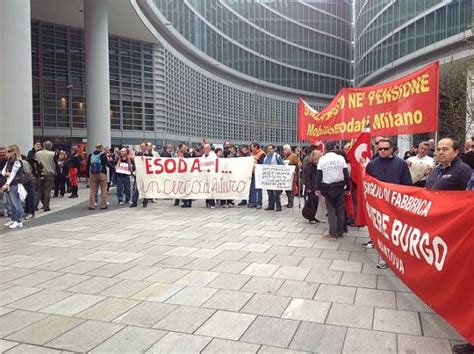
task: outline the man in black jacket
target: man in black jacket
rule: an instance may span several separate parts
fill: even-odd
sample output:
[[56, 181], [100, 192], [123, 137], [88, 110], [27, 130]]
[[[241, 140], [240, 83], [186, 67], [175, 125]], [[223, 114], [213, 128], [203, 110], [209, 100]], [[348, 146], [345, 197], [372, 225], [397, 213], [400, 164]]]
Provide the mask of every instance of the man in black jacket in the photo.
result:
[[[458, 156], [459, 154], [460, 145], [458, 141], [452, 138], [445, 138], [438, 141], [437, 152], [437, 160], [439, 163], [428, 177], [425, 187], [428, 189], [443, 190], [466, 190], [471, 176], [472, 170], [467, 164], [463, 163]], [[474, 343], [465, 343], [461, 344], [456, 344], [452, 346], [453, 352], [462, 354], [465, 353], [474, 353]]]
[[107, 209], [107, 167], [110, 168], [111, 167], [107, 158], [107, 157], [103, 151], [104, 149], [102, 144], [98, 143], [94, 152], [88, 156], [86, 171], [86, 176], [90, 178], [90, 183], [89, 210], [95, 210], [96, 195], [98, 187], [100, 186], [101, 195], [100, 210]]
[[[366, 173], [382, 182], [404, 185], [411, 185], [412, 181], [408, 166], [407, 165], [404, 160], [394, 156], [393, 146], [390, 140], [386, 138], [382, 138], [377, 145], [378, 157], [371, 159], [366, 168]], [[388, 266], [384, 261], [380, 261], [376, 268], [383, 269], [389, 268]], [[374, 248], [374, 242], [370, 241], [361, 245], [365, 248]]]
[[344, 206], [345, 194], [350, 192], [350, 181], [347, 163], [343, 157], [335, 153], [336, 146], [335, 142], [326, 142], [326, 154], [320, 158], [317, 167], [315, 187], [315, 194], [319, 197], [324, 196], [328, 214], [329, 234], [324, 237], [330, 240], [334, 240], [343, 236], [345, 221], [345, 210]]
[[167, 144], [165, 149], [160, 153], [160, 156], [166, 158], [172, 158], [173, 146], [169, 144]]

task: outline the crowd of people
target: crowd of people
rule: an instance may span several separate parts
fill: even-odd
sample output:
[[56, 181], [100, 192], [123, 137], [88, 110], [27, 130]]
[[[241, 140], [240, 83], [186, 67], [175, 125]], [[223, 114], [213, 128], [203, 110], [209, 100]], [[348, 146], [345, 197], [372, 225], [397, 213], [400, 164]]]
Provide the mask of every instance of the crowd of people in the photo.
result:
[[[286, 208], [294, 208], [294, 196], [303, 196], [317, 206], [314, 220], [323, 221], [327, 217], [330, 231], [325, 237], [332, 240], [343, 236], [349, 225], [354, 223], [354, 205], [348, 208], [347, 197], [356, 203], [354, 190], [357, 186], [351, 178], [347, 155], [350, 144], [340, 148], [333, 142], [294, 150], [288, 145], [284, 145], [279, 153], [274, 145], [270, 144], [264, 149], [257, 143], [237, 147], [226, 141], [221, 148], [214, 148], [205, 142], [198, 148], [190, 148], [183, 143], [177, 146], [167, 145], [159, 152], [152, 143], [143, 142], [136, 151], [128, 147], [117, 147], [113, 149], [97, 144], [94, 152], [87, 154], [74, 145], [69, 151], [53, 150], [53, 142], [46, 141], [42, 143], [37, 142], [26, 155], [20, 153], [18, 146], [0, 147], [1, 192], [0, 197], [1, 205], [0, 216], [11, 217], [6, 225], [11, 228], [22, 228], [22, 220], [32, 219], [40, 208], [45, 212], [50, 211], [50, 198], [62, 198], [69, 194], [68, 198], [77, 198], [79, 191], [78, 178], [84, 178], [89, 188], [89, 210], [106, 209], [111, 205], [108, 197], [111, 185], [116, 187], [117, 205], [121, 207], [126, 205], [132, 208], [139, 205], [139, 194], [136, 182], [134, 160], [135, 156], [190, 158], [198, 157], [206, 159], [253, 156], [256, 164], [286, 164], [296, 166], [292, 190], [285, 191], [287, 198]], [[378, 137], [374, 139], [373, 155], [366, 169], [367, 173], [384, 182], [436, 189], [460, 190], [473, 187], [472, 172], [474, 165], [474, 137], [468, 140], [463, 151], [456, 140], [451, 138], [441, 139], [435, 150], [434, 141], [421, 142], [415, 149], [405, 153], [404, 160], [396, 156], [396, 149], [389, 138]], [[244, 206], [257, 209], [263, 209], [263, 190], [256, 188], [255, 177], [253, 173], [248, 198], [237, 202], [230, 200], [205, 200], [207, 208]], [[264, 210], [282, 212], [281, 195], [283, 191], [267, 190], [268, 203]], [[192, 207], [193, 199], [175, 200], [175, 205], [184, 208]], [[140, 202], [143, 207], [156, 200], [144, 198]], [[370, 242], [364, 247], [374, 247]], [[449, 177], [444, 177], [449, 171]]]
[[[80, 153], [75, 145], [69, 152], [54, 150], [51, 141], [37, 142], [25, 157], [17, 146], [0, 147], [0, 217], [8, 216], [9, 221], [4, 225], [12, 229], [24, 227], [22, 221], [33, 218], [41, 205], [44, 212], [49, 212], [51, 195], [55, 198], [63, 198], [67, 192], [70, 198], [77, 198], [79, 189], [78, 178], [82, 174], [89, 186], [89, 209], [107, 209], [110, 204], [108, 197], [110, 186], [116, 185], [118, 206], [138, 207], [139, 194], [135, 178], [134, 157], [139, 156], [154, 156], [184, 158], [198, 157], [208, 159], [253, 156], [255, 164], [295, 165], [294, 189], [286, 191], [288, 208], [294, 208], [294, 197], [304, 195], [305, 200], [316, 206], [312, 220], [321, 221], [327, 217], [329, 232], [323, 237], [329, 240], [336, 240], [342, 237], [347, 230], [347, 226], [354, 223], [356, 198], [357, 181], [351, 179], [350, 165], [347, 158], [347, 152], [351, 147], [350, 143], [339, 149], [335, 142], [327, 142], [323, 149], [321, 145], [293, 151], [289, 145], [283, 145], [281, 156], [273, 144], [267, 145], [265, 150], [257, 143], [235, 147], [227, 141], [222, 148], [214, 148], [205, 142], [200, 149], [190, 149], [183, 143], [176, 148], [167, 144], [161, 152], [156, 151], [151, 143], [141, 143], [137, 152], [126, 147], [111, 149], [100, 144], [88, 155], [84, 152]], [[455, 138], [442, 138], [435, 147], [434, 141], [423, 142], [404, 154], [404, 159], [397, 157], [397, 149], [388, 137], [375, 137], [372, 157], [366, 161], [360, 161], [366, 165], [366, 173], [383, 182], [439, 190], [474, 190], [474, 137], [467, 140], [463, 149]], [[263, 190], [256, 188], [255, 174], [252, 174], [249, 197], [239, 202], [238, 206], [263, 209]], [[268, 200], [266, 211], [282, 211], [281, 190], [267, 190]], [[206, 199], [205, 206], [209, 208], [236, 206], [233, 200], [220, 200]], [[453, 351], [461, 353], [474, 350], [473, 343], [454, 344]], [[184, 208], [192, 207], [192, 199], [175, 200], [175, 205]], [[377, 267], [383, 270], [389, 266], [381, 260]], [[154, 201], [146, 198], [141, 201], [143, 207]], [[374, 248], [373, 241], [362, 244], [366, 248]]]

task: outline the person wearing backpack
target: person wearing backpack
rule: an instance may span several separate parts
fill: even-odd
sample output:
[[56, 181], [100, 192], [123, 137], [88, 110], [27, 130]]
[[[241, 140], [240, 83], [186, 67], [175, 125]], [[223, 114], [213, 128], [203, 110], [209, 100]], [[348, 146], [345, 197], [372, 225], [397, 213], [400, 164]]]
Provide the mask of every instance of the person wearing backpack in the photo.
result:
[[[24, 205], [24, 212], [25, 214], [24, 219], [27, 220], [34, 218], [36, 206], [35, 205], [35, 197], [37, 181], [37, 176], [39, 176], [35, 170], [34, 166], [36, 162], [34, 159], [27, 159], [26, 156], [22, 155], [22, 160], [21, 160], [23, 171], [23, 175], [21, 181], [21, 183], [24, 187], [27, 193]], [[32, 160], [33, 163], [29, 162]]]
[[89, 179], [90, 188], [89, 203], [89, 210], [95, 210], [95, 206], [96, 192], [100, 186], [101, 195], [100, 208], [102, 210], [107, 209], [107, 167], [111, 168], [109, 162], [103, 151], [103, 145], [100, 143], [98, 143], [94, 152], [88, 156], [86, 171], [86, 175]]
[[5, 183], [1, 187], [3, 192], [6, 192], [7, 199], [11, 215], [11, 220], [4, 225], [11, 229], [15, 229], [23, 227], [22, 221], [23, 213], [20, 196], [18, 190], [18, 186], [21, 182], [23, 174], [23, 170], [20, 151], [18, 145], [10, 145], [7, 149], [7, 155], [8, 159], [1, 173], [6, 179]]

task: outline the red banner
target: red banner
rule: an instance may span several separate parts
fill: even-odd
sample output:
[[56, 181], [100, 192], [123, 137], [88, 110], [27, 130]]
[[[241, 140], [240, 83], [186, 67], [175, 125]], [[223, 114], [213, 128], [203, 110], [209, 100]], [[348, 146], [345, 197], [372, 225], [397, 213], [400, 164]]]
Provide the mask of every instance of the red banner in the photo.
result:
[[418, 296], [429, 306], [454, 327], [470, 342], [474, 344], [474, 264], [473, 260], [474, 240], [474, 225], [472, 221], [474, 213], [474, 191], [436, 191], [381, 182], [364, 173], [363, 180], [364, 200], [365, 212], [370, 235], [379, 253], [398, 277]]
[[373, 135], [381, 135], [385, 136], [431, 132], [437, 131], [439, 71], [439, 63], [437, 62], [397, 80], [391, 82], [373, 86], [342, 89], [326, 108], [319, 113], [300, 98], [298, 116], [298, 140], [334, 140], [349, 139], [358, 137], [369, 122]]

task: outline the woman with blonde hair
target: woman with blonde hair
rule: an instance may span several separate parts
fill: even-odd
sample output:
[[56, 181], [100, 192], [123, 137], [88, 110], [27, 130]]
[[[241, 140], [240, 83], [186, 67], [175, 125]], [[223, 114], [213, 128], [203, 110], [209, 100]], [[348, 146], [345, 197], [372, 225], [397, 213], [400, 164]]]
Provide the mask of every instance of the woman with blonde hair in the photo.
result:
[[7, 193], [7, 199], [11, 213], [11, 220], [6, 224], [10, 229], [14, 229], [23, 227], [22, 221], [23, 213], [20, 196], [18, 190], [18, 186], [21, 182], [23, 171], [20, 150], [17, 145], [11, 145], [7, 147], [7, 157], [8, 159], [1, 173], [7, 178], [5, 184], [1, 187], [3, 191]]

